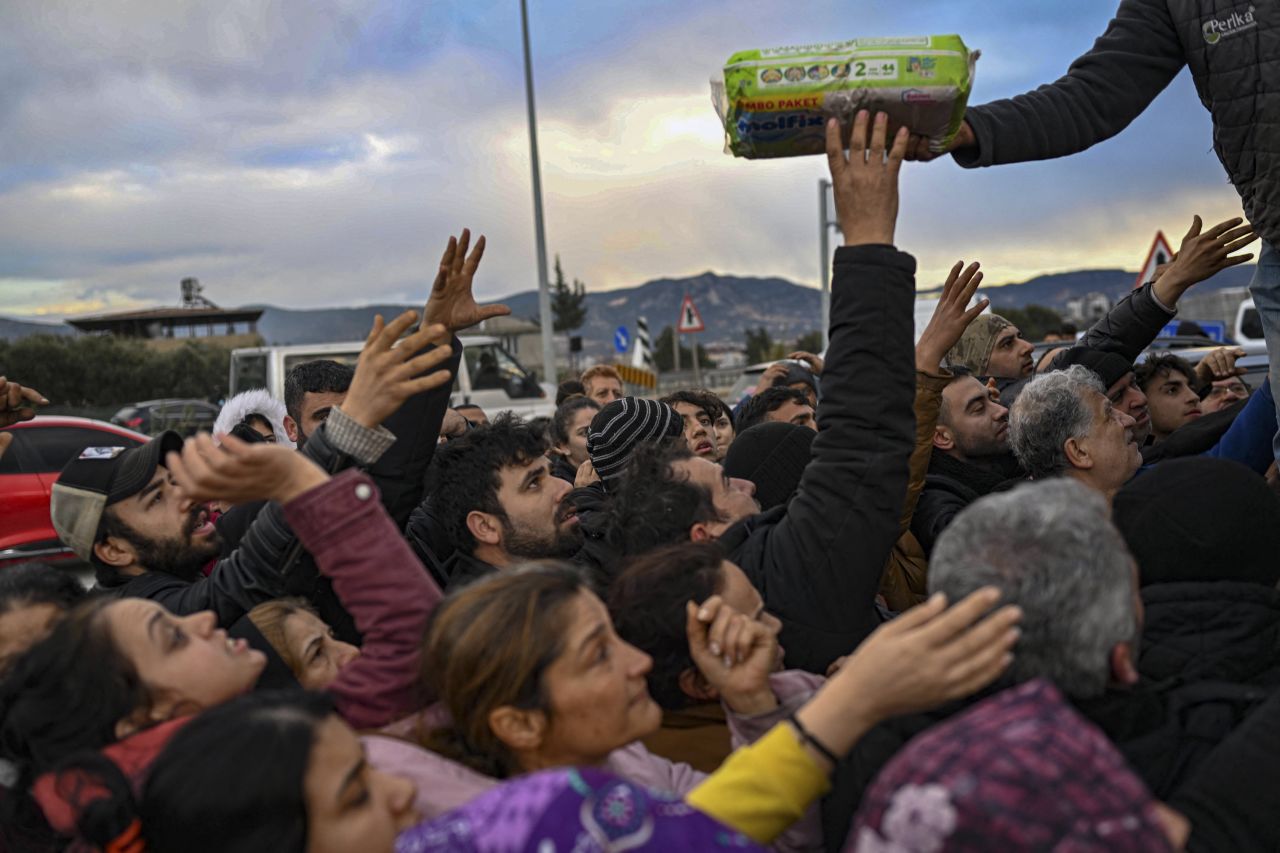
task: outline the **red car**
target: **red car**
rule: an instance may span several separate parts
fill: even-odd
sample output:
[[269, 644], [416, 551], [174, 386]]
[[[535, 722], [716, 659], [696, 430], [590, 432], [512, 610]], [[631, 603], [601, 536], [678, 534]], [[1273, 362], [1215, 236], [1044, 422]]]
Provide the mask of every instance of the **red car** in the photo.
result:
[[0, 458], [0, 567], [30, 559], [50, 560], [76, 560], [75, 555], [60, 542], [52, 526], [49, 510], [52, 487], [65, 464], [89, 446], [137, 446], [150, 440], [143, 434], [105, 422], [75, 417], [43, 416], [7, 428], [15, 437], [8, 450]]

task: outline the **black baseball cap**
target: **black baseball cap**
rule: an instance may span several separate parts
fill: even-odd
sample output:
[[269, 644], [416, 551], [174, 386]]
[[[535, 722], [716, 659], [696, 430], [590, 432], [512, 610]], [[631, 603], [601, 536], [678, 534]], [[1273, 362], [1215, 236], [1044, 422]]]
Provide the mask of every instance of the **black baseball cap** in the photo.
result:
[[140, 446], [130, 448], [122, 445], [88, 446], [64, 467], [52, 489], [50, 508], [51, 521], [62, 542], [81, 558], [90, 562], [106, 507], [137, 494], [149, 483], [169, 452], [181, 450], [184, 440], [176, 431], [166, 431]]

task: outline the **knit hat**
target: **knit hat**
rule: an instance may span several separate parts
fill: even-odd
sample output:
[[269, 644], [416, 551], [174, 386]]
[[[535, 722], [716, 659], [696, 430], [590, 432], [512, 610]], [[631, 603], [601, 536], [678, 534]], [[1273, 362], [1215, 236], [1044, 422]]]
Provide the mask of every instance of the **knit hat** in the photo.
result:
[[1072, 365], [1079, 364], [1094, 372], [1100, 379], [1105, 389], [1109, 389], [1135, 369], [1132, 362], [1117, 354], [1075, 345], [1057, 356], [1052, 363], [1051, 371], [1063, 370]]
[[1104, 734], [1072, 708], [1048, 680], [1038, 679], [1002, 692], [915, 738], [886, 765], [864, 797], [845, 850], [944, 851], [951, 853], [1041, 850], [1169, 850], [1152, 795]]
[[948, 365], [965, 367], [976, 375], [986, 376], [990, 357], [999, 332], [1014, 324], [999, 315], [988, 313], [979, 316], [968, 326], [959, 340], [947, 355]]
[[784, 422], [764, 422], [751, 427], [736, 436], [728, 451], [723, 464], [725, 474], [731, 477], [749, 480], [756, 485], [756, 496], [762, 511], [786, 503], [796, 492], [804, 471], [811, 458], [811, 446], [817, 432], [806, 427]]
[[683, 421], [680, 415], [669, 405], [645, 398], [625, 397], [608, 404], [592, 418], [587, 439], [587, 450], [593, 466], [607, 489], [615, 486], [636, 447], [643, 442], [655, 443], [665, 438], [682, 436]]
[[1129, 483], [1116, 494], [1113, 504], [1113, 518], [1138, 564], [1142, 584], [1177, 582], [1242, 581], [1274, 586], [1280, 579], [1280, 503], [1257, 473], [1236, 462], [1208, 457], [1188, 457], [1163, 461]]

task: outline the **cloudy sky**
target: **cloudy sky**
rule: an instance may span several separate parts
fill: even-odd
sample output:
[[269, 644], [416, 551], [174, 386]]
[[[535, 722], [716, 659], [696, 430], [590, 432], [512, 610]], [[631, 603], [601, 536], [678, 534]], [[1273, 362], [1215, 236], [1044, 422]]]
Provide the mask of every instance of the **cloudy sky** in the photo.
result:
[[[215, 302], [309, 307], [421, 300], [447, 236], [467, 225], [490, 239], [478, 289], [488, 298], [537, 286], [517, 0], [219, 0], [5, 0], [0, 5], [0, 314], [62, 316], [177, 301], [179, 278], [197, 275]], [[816, 182], [826, 171], [822, 157], [750, 162], [725, 155], [707, 81], [735, 50], [866, 36], [956, 32], [981, 51], [973, 102], [1015, 94], [1059, 76], [1106, 26], [1117, 0], [868, 0], [772, 2], [753, 0], [530, 0], [549, 250], [594, 290], [705, 271], [782, 276], [813, 285], [818, 277]], [[1211, 149], [1209, 121], [1185, 72], [1123, 135], [1069, 160], [964, 172], [947, 159], [905, 168], [899, 244], [919, 257], [921, 286], [935, 284], [955, 259], [981, 259], [991, 282], [1019, 281], [1041, 272], [1104, 266], [1137, 269], [1156, 229], [1180, 235], [1194, 212], [1213, 220], [1239, 215], [1239, 203]]]

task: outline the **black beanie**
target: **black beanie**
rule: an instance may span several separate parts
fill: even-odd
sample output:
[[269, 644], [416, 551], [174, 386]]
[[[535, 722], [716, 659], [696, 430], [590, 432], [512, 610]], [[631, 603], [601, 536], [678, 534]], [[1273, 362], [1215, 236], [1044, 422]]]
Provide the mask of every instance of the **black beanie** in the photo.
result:
[[1192, 457], [1163, 461], [1122, 488], [1114, 498], [1113, 518], [1138, 564], [1142, 584], [1177, 582], [1246, 581], [1275, 586], [1280, 579], [1280, 503], [1259, 475], [1237, 462], [1207, 457]]
[[1062, 370], [1074, 364], [1079, 364], [1087, 368], [1099, 376], [1105, 390], [1109, 389], [1134, 369], [1132, 362], [1117, 354], [1080, 346], [1074, 346], [1056, 356], [1051, 366], [1052, 370]]
[[784, 422], [764, 422], [751, 427], [736, 436], [727, 453], [722, 467], [728, 476], [752, 481], [756, 487], [756, 497], [763, 511], [786, 503], [796, 491], [804, 471], [811, 458], [811, 445], [817, 432], [806, 427]]
[[587, 451], [596, 472], [607, 490], [613, 488], [624, 471], [636, 446], [642, 443], [656, 443], [670, 437], [682, 436], [683, 430], [683, 419], [670, 405], [643, 398], [625, 397], [609, 403], [593, 416], [588, 432]]

